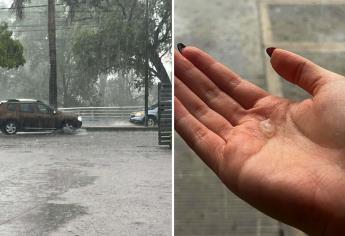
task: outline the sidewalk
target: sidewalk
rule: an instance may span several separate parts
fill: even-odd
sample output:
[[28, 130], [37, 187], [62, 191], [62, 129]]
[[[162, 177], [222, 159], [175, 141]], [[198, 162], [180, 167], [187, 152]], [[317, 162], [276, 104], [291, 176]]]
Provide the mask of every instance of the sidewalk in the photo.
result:
[[158, 131], [158, 126], [148, 127], [143, 126], [145, 125], [137, 124], [133, 124], [126, 120], [97, 120], [93, 121], [83, 121], [83, 123], [82, 128], [83, 128], [89, 131]]

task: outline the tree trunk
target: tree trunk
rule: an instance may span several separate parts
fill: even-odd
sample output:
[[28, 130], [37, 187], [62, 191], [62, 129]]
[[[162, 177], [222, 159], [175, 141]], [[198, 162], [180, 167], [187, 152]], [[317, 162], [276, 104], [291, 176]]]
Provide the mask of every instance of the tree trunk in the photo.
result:
[[118, 106], [124, 106], [125, 104], [124, 92], [125, 90], [125, 81], [124, 77], [126, 76], [125, 74], [125, 70], [123, 69], [122, 68], [121, 72], [117, 73], [119, 74], [118, 84], [118, 88], [119, 88], [118, 92], [116, 96], [117, 100], [116, 103], [117, 101]]
[[56, 37], [55, 16], [55, 0], [48, 0], [48, 29], [49, 51], [50, 70], [49, 87], [49, 102], [52, 107], [57, 108], [57, 81], [56, 50]]
[[63, 106], [66, 107], [68, 106], [68, 89], [66, 81], [66, 76], [63, 70], [62, 73], [62, 82], [63, 98]]
[[152, 52], [150, 55], [150, 59], [151, 61], [155, 67], [158, 73], [158, 78], [162, 83], [166, 83], [171, 84], [171, 82], [168, 74], [163, 64], [159, 55], [156, 51], [151, 48], [151, 52]]
[[99, 105], [101, 106], [105, 106], [105, 96], [107, 84], [107, 76], [106, 74], [102, 74], [98, 77], [100, 77], [100, 85], [99, 83], [100, 88], [99, 97], [100, 99], [99, 103], [100, 101]]

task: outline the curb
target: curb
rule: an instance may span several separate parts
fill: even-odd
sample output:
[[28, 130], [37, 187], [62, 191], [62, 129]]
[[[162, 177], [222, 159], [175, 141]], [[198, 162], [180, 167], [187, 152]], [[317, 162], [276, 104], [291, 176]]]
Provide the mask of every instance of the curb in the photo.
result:
[[82, 129], [86, 129], [88, 131], [158, 131], [158, 127], [139, 127], [141, 126], [135, 127], [109, 127], [103, 126], [105, 127], [82, 127]]

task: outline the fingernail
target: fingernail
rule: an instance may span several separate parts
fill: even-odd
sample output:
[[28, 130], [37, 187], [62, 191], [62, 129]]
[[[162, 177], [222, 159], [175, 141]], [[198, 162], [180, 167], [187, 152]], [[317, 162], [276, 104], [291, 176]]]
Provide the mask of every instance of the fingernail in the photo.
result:
[[271, 57], [273, 53], [276, 48], [274, 47], [270, 47], [266, 49], [267, 54]]
[[182, 53], [183, 49], [186, 47], [183, 43], [179, 43], [178, 42], [177, 47], [180, 53]]

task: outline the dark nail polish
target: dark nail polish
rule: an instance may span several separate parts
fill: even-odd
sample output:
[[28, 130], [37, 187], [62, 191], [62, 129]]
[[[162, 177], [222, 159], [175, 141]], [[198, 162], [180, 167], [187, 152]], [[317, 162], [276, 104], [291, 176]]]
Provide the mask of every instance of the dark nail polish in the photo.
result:
[[177, 47], [180, 53], [182, 53], [183, 49], [186, 47], [183, 43], [179, 43], [178, 42]]
[[271, 57], [273, 53], [276, 48], [274, 47], [270, 47], [266, 49], [267, 54]]

